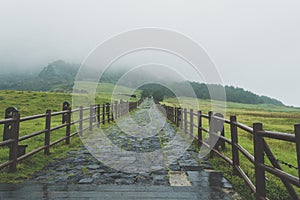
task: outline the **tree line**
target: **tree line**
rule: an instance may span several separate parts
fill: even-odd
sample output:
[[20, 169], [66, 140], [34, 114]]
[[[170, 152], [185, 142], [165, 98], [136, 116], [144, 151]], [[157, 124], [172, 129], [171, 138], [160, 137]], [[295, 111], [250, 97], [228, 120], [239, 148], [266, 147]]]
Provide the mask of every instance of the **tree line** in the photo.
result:
[[[220, 90], [225, 89], [226, 96], [226, 100], [232, 102], [242, 103], [247, 104], [270, 104], [282, 106], [284, 105], [282, 102], [276, 99], [265, 96], [261, 96], [253, 93], [242, 88], [231, 86], [223, 86], [215, 84], [207, 84], [196, 82], [186, 82], [182, 83], [174, 83], [174, 86], [171, 88], [182, 88], [183, 91], [186, 85], [190, 85], [194, 92], [194, 94], [191, 94], [187, 92], [182, 94], [182, 96], [189, 97], [194, 97], [195, 94], [197, 98], [201, 99], [210, 100], [211, 98], [208, 87], [209, 88], [216, 91]], [[171, 90], [164, 86], [157, 84], [151, 83], [138, 88], [142, 90], [142, 97], [148, 97], [152, 96], [155, 100], [159, 101], [163, 101], [164, 97], [168, 97], [172, 98], [177, 96]], [[223, 98], [216, 97], [212, 100], [223, 100]]]

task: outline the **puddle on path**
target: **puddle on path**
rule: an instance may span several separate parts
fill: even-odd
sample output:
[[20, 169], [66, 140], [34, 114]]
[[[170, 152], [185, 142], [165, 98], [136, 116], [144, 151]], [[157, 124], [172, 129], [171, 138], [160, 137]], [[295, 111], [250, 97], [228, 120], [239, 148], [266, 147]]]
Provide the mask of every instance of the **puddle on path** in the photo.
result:
[[188, 179], [188, 177], [184, 171], [169, 171], [168, 176], [169, 174], [169, 182], [171, 186], [192, 186], [191, 182]]

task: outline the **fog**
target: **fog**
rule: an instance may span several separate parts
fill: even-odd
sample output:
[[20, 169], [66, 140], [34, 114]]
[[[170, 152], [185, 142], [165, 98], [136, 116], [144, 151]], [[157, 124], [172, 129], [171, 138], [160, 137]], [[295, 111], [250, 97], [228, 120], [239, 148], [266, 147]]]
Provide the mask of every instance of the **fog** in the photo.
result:
[[279, 99], [288, 105], [300, 106], [299, 78], [300, 70], [300, 2], [296, 0], [274, 1], [275, 0], [228, 1], [211, 0], [207, 1], [191, 0], [187, 1], [167, 0], [147, 0], [75, 1], [68, 0], [62, 1], [57, 0], [45, 1], [32, 0], [22, 1], [1, 1], [0, 8], [0, 65], [1, 73], [20, 71], [27, 72], [38, 71], [49, 63], [59, 59], [74, 63], [81, 63], [97, 45], [117, 34], [134, 29], [146, 27], [156, 27], [173, 30], [181, 33], [192, 39], [202, 46], [216, 65], [225, 85], [226, 84], [242, 87], [258, 94], [262, 94]]

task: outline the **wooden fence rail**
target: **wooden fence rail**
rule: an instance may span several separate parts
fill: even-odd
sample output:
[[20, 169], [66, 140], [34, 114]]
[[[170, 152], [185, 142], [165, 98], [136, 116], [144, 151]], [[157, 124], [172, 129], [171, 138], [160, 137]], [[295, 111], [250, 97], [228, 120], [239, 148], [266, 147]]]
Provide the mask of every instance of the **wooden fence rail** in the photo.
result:
[[[215, 154], [219, 156], [232, 166], [234, 175], [240, 176], [255, 195], [256, 199], [267, 199], [266, 190], [266, 180], [265, 173], [268, 172], [281, 179], [291, 198], [297, 200], [299, 199], [292, 185], [300, 187], [300, 124], [296, 124], [294, 127], [294, 134], [283, 133], [267, 131], [263, 130], [263, 124], [259, 123], [254, 123], [252, 128], [238, 122], [236, 116], [230, 116], [229, 120], [224, 118], [221, 114], [210, 112], [206, 115], [199, 111], [195, 112], [191, 109], [174, 108], [169, 106], [163, 105], [166, 111], [167, 118], [172, 122], [182, 129], [185, 134], [189, 134], [196, 139], [199, 146], [203, 145], [211, 149], [211, 157], [215, 155]], [[298, 177], [292, 175], [282, 170], [280, 165], [265, 140], [265, 138], [271, 138], [283, 141], [295, 143], [296, 147]], [[253, 136], [254, 156], [238, 143], [239, 130], [245, 131]], [[244, 156], [254, 165], [255, 175], [255, 185], [244, 171], [241, 166], [239, 157], [240, 153]], [[225, 149], [225, 142], [230, 145], [232, 150], [231, 157], [228, 157], [220, 151]], [[230, 139], [225, 136], [224, 126], [230, 125]], [[209, 128], [203, 128], [203, 119], [208, 120]], [[218, 137], [219, 141], [215, 144], [211, 143], [213, 137]], [[204, 140], [202, 135], [204, 131], [209, 135], [208, 139]], [[271, 166], [265, 163], [265, 156], [270, 160]], [[197, 136], [193, 132], [195, 127], [197, 130]], [[197, 122], [194, 122], [194, 115], [197, 119]]]
[[[0, 125], [4, 125], [3, 134], [3, 141], [0, 142], [0, 147], [8, 147], [9, 149], [8, 161], [0, 164], [0, 170], [6, 167], [9, 167], [8, 172], [16, 172], [18, 162], [35, 154], [43, 150], [45, 155], [50, 155], [50, 148], [55, 145], [63, 141], [68, 145], [70, 144], [70, 138], [78, 134], [81, 136], [86, 129], [92, 131], [94, 126], [100, 127], [101, 122], [103, 125], [107, 122], [113, 121], [118, 118], [137, 108], [137, 106], [141, 104], [142, 100], [135, 102], [127, 102], [120, 100], [119, 104], [116, 100], [111, 106], [109, 103], [93, 105], [86, 107], [81, 107], [72, 110], [69, 102], [64, 102], [63, 105], [62, 111], [56, 112], [51, 112], [51, 110], [47, 110], [45, 114], [42, 114], [31, 116], [21, 118], [18, 110], [12, 107], [7, 108], [5, 114], [5, 119], [0, 120]], [[45, 129], [26, 135], [19, 137], [20, 130], [20, 124], [23, 122], [42, 118], [40, 119], [45, 119]], [[19, 145], [19, 142], [41, 135], [44, 134], [44, 145], [37, 148], [28, 153], [25, 152], [27, 145]], [[51, 133], [56, 130], [62, 129], [65, 128], [65, 136], [55, 141], [51, 142]], [[62, 119], [62, 124], [52, 127], [52, 117], [61, 115]], [[71, 126], [77, 124], [78, 124], [78, 131], [71, 133]], [[79, 119], [75, 121], [72, 121], [72, 117], [75, 113], [79, 113]], [[84, 127], [84, 121], [89, 121], [88, 126]], [[84, 117], [84, 113], [89, 117]]]

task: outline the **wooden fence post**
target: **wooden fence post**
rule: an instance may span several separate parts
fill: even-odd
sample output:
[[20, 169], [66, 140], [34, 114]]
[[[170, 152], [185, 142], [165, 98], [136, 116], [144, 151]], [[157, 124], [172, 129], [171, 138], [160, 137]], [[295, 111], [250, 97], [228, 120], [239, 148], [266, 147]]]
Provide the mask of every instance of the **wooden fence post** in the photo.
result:
[[129, 113], [131, 111], [132, 107], [132, 102], [129, 102], [128, 106], [129, 110]]
[[168, 118], [168, 109], [166, 105], [163, 105], [163, 106], [165, 110], [167, 120]]
[[184, 112], [184, 132], [186, 135], [187, 131], [187, 110], [185, 107]]
[[114, 103], [112, 103], [110, 107], [111, 107], [111, 121], [113, 122], [115, 118], [115, 109], [114, 111], [115, 107], [114, 109]]
[[118, 106], [119, 112], [119, 117], [123, 116], [122, 115], [122, 101], [121, 99]]
[[46, 148], [44, 150], [44, 154], [46, 155], [50, 155], [50, 136], [51, 120], [51, 110], [47, 110], [46, 113], [45, 128], [46, 129], [45, 136], [45, 144]]
[[231, 134], [232, 148], [232, 152], [233, 170], [233, 174], [235, 175], [239, 175], [237, 168], [240, 164], [239, 157], [239, 151], [237, 146], [238, 144], [238, 132], [237, 125], [235, 124], [237, 121], [236, 116], [230, 116], [230, 126]]
[[208, 117], [209, 127], [210, 125], [210, 124], [212, 117], [213, 112], [211, 111], [209, 111], [208, 113]]
[[[67, 111], [70, 106], [70, 103], [68, 102], [63, 102], [62, 111]], [[67, 117], [68, 113], [63, 113], [62, 116], [62, 124], [66, 123], [67, 119]]]
[[12, 138], [14, 141], [14, 142], [10, 144], [9, 160], [13, 161], [12, 162], [9, 167], [9, 173], [16, 172], [17, 168], [17, 164], [18, 150], [18, 143], [19, 133], [20, 117], [20, 113], [18, 112], [14, 112], [12, 117], [14, 120], [12, 124], [11, 125], [12, 134]]
[[202, 137], [202, 111], [198, 111], [198, 146], [199, 148], [202, 143], [203, 138]]
[[181, 109], [182, 108], [178, 107], [176, 112], [177, 114], [176, 113], [177, 121], [177, 127], [179, 127], [181, 123]]
[[121, 101], [120, 101], [117, 106], [118, 106], [118, 118], [121, 117]]
[[94, 115], [93, 117], [94, 113], [94, 106], [92, 105], [90, 105], [89, 121], [89, 131], [92, 131], [93, 129], [93, 123]]
[[66, 145], [69, 145], [70, 144], [70, 140], [71, 124], [71, 107], [69, 107], [67, 111], [66, 122], [67, 123], [66, 130]]
[[107, 120], [109, 124], [111, 119], [110, 114], [110, 104], [108, 103], [106, 103], [106, 107], [107, 119]]
[[118, 118], [122, 116], [121, 111], [122, 113], [121, 103], [121, 99], [118, 105]]
[[168, 106], [165, 106], [166, 114], [168, 120], [169, 118], [169, 113]]
[[100, 128], [100, 122], [101, 124], [100, 119], [100, 104], [97, 104], [96, 108], [97, 114], [97, 127]]
[[210, 132], [212, 128], [212, 124], [211, 124], [213, 112], [211, 111], [209, 111], [208, 114], [208, 121], [209, 125], [208, 123], [209, 130], [208, 128], [209, 139], [208, 137], [210, 147], [211, 149], [210, 154], [210, 158], [213, 158], [214, 156], [214, 152], [211, 150], [215, 147], [211, 145], [212, 135], [211, 136]]
[[122, 117], [124, 114], [125, 116], [127, 112], [126, 111], [126, 101], [125, 101], [123, 102], [122, 103], [122, 108], [123, 112], [122, 110]]
[[178, 117], [177, 114], [178, 116], [177, 110], [178, 112], [178, 108], [176, 107], [174, 107], [174, 123], [177, 127], [178, 123]]
[[79, 135], [81, 136], [83, 133], [83, 106], [80, 106], [79, 115], [79, 121], [80, 119], [79, 124]]
[[181, 107], [180, 110], [180, 127], [182, 131], [184, 128], [183, 129], [184, 125], [184, 111]]
[[298, 169], [298, 174], [299, 180], [300, 182], [300, 124], [296, 124], [295, 126], [294, 124], [295, 133], [296, 147], [297, 155], [298, 167], [297, 165]]
[[123, 112], [122, 110], [122, 116], [125, 115], [126, 115], [126, 101], [123, 101], [122, 104], [122, 108]]
[[129, 111], [131, 111], [135, 109], [135, 103], [133, 102], [129, 102]]
[[263, 130], [263, 125], [260, 123], [255, 123], [253, 124], [254, 144], [254, 151], [255, 171], [255, 175], [256, 189], [256, 193], [255, 195], [257, 200], [265, 199], [266, 195], [266, 189], [265, 174], [265, 170], [260, 166], [264, 164], [264, 146], [263, 137], [258, 132]]
[[190, 138], [193, 138], [194, 134], [194, 127], [193, 120], [194, 116], [193, 109], [190, 109]]
[[118, 102], [116, 101], [114, 101], [114, 119], [117, 119], [118, 117]]
[[105, 124], [105, 105], [103, 102], [102, 107], [102, 123]]
[[176, 114], [176, 107], [172, 107], [172, 113], [173, 117], [172, 115], [173, 123], [176, 124], [176, 116], [175, 118]]
[[[221, 138], [220, 144], [223, 151], [225, 150], [225, 144], [226, 146], [225, 140], [222, 140]], [[221, 135], [221, 136], [225, 137], [225, 121], [222, 126]], [[223, 116], [222, 118], [224, 118]]]

